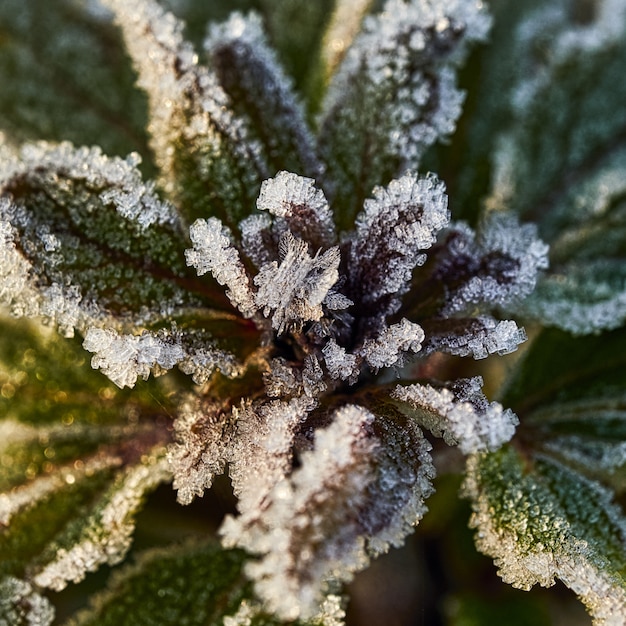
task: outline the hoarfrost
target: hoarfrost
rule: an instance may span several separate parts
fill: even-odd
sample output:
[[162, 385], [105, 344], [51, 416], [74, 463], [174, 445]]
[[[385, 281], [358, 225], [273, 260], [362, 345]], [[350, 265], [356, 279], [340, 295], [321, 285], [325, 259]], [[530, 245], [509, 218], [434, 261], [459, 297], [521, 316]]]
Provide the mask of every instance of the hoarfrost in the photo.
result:
[[60, 548], [52, 561], [46, 564], [34, 577], [34, 581], [37, 585], [59, 591], [66, 587], [68, 582], [78, 582], [84, 579], [86, 574], [96, 570], [104, 563], [111, 565], [117, 564], [123, 559], [131, 544], [134, 527], [134, 515], [144, 499], [147, 492], [171, 478], [165, 458], [159, 458], [150, 463], [129, 468], [107, 495], [107, 501], [103, 508], [92, 516], [78, 541], [69, 548]]
[[[476, 544], [480, 551], [492, 557], [502, 579], [516, 588], [528, 590], [537, 583], [545, 587], [553, 586], [557, 577], [579, 596], [594, 620], [594, 625], [619, 626], [623, 624], [626, 613], [626, 592], [621, 574], [614, 571], [619, 566], [610, 564], [601, 546], [595, 546], [593, 541], [578, 537], [574, 524], [586, 524], [581, 518], [570, 523], [552, 495], [531, 485], [533, 500], [521, 490], [507, 494], [508, 499], [494, 508], [488, 491], [490, 487], [481, 474], [479, 455], [468, 458], [467, 471], [463, 486], [464, 496], [471, 499], [473, 511], [469, 526], [477, 529]], [[586, 505], [594, 507], [593, 515], [595, 521], [600, 507], [620, 529], [620, 547], [626, 535], [626, 528], [621, 511], [612, 501], [613, 493], [601, 485], [576, 474], [574, 480], [583, 482], [585, 488], [594, 492], [595, 501]], [[543, 542], [526, 536], [531, 530], [527, 528], [528, 516], [533, 516], [530, 506], [545, 520], [542, 527]], [[509, 518], [504, 525], [497, 515], [504, 513]], [[518, 521], [509, 519], [512, 511], [517, 511]]]
[[323, 192], [315, 187], [315, 181], [286, 171], [281, 171], [274, 177], [263, 182], [257, 204], [257, 209], [266, 210], [276, 217], [283, 219], [294, 236], [306, 240], [312, 247], [313, 252], [320, 248], [328, 248], [335, 242], [336, 236], [333, 216]]
[[432, 491], [430, 481], [435, 473], [427, 451], [431, 448], [416, 428], [397, 428], [392, 425], [375, 424], [375, 415], [362, 407], [348, 405], [335, 411], [331, 425], [316, 431], [314, 449], [301, 453], [301, 464], [291, 475], [278, 481], [264, 498], [264, 511], [244, 509], [238, 518], [228, 517], [220, 530], [225, 545], [242, 547], [262, 557], [248, 564], [247, 572], [255, 581], [256, 591], [271, 610], [284, 619], [309, 618], [315, 614], [330, 579], [344, 581], [368, 564], [370, 554], [378, 554], [388, 549], [389, 545], [399, 545], [426, 510], [423, 501]]
[[257, 311], [250, 282], [244, 266], [234, 245], [230, 231], [215, 217], [207, 220], [201, 219], [196, 220], [190, 228], [190, 235], [193, 247], [185, 252], [187, 264], [195, 267], [200, 276], [210, 271], [219, 284], [227, 286], [227, 295], [231, 301], [242, 313], [246, 317], [252, 317]]
[[515, 351], [519, 345], [527, 340], [527, 336], [523, 328], [518, 327], [514, 321], [510, 320], [499, 321], [489, 316], [482, 315], [475, 318], [465, 319], [435, 320], [428, 329], [427, 338], [424, 348], [425, 352], [439, 351], [458, 356], [471, 356], [475, 359], [483, 359], [492, 354], [504, 355]]
[[447, 298], [440, 315], [447, 316], [473, 310], [477, 307], [491, 309], [498, 306], [506, 308], [517, 304], [534, 290], [540, 270], [548, 268], [548, 246], [538, 238], [536, 226], [532, 224], [520, 225], [515, 217], [507, 213], [491, 212], [479, 227], [477, 234], [462, 222], [452, 227], [437, 262], [438, 266], [433, 278], [453, 287], [448, 287]]
[[403, 364], [403, 358], [406, 353], [416, 354], [421, 348], [421, 344], [424, 339], [424, 332], [419, 325], [402, 318], [402, 321], [381, 330], [375, 339], [366, 339], [358, 352], [365, 360], [370, 367], [375, 370], [396, 365], [400, 368]]
[[280, 238], [280, 264], [275, 261], [263, 266], [253, 281], [257, 285], [256, 304], [262, 309], [265, 316], [272, 318], [272, 325], [281, 335], [287, 328], [300, 327], [304, 322], [321, 320], [323, 313], [322, 304], [332, 286], [336, 283], [339, 276], [338, 270], [340, 258], [339, 249], [335, 247], [311, 257], [308, 251], [308, 244], [304, 241], [296, 238], [287, 230]]
[[169, 447], [167, 458], [174, 477], [173, 486], [177, 493], [178, 502], [185, 505], [191, 503], [195, 497], [201, 497], [206, 489], [211, 487], [214, 477], [224, 471], [228, 448], [234, 431], [233, 418], [224, 407], [215, 402], [190, 396], [181, 406], [178, 416], [173, 424], [177, 443]]
[[234, 104], [243, 103], [242, 107], [261, 129], [269, 152], [269, 160], [278, 160], [293, 169], [315, 176], [323, 169], [316, 155], [314, 139], [306, 123], [304, 109], [295, 96], [292, 82], [282, 69], [274, 52], [269, 46], [263, 30], [261, 17], [254, 13], [245, 16], [235, 11], [224, 24], [210, 24], [208, 36], [205, 40], [204, 47], [223, 87], [230, 95]]
[[366, 200], [363, 213], [357, 219], [356, 230], [350, 239], [348, 261], [351, 272], [348, 278], [348, 296], [363, 308], [362, 315], [372, 317], [379, 323], [400, 308], [400, 298], [409, 289], [412, 273], [415, 267], [424, 263], [426, 257], [423, 252], [432, 246], [439, 231], [448, 224], [449, 214], [444, 185], [431, 175], [422, 179], [409, 173], [399, 179], [392, 181], [386, 188], [378, 187], [373, 190], [374, 199]]
[[414, 414], [419, 423], [450, 445], [458, 445], [464, 455], [484, 451], [494, 451], [512, 438], [519, 420], [515, 414], [509, 409], [504, 410], [500, 404], [495, 402], [488, 403], [481, 390], [483, 382], [481, 376], [468, 379], [460, 379], [446, 388], [436, 389], [430, 385], [414, 384], [406, 386], [398, 385], [390, 397], [409, 406], [399, 405], [400, 409], [408, 414]]
[[335, 340], [331, 338], [322, 349], [325, 364], [329, 374], [334, 380], [346, 380], [353, 384], [357, 379], [360, 371], [361, 359], [356, 355], [348, 353], [342, 346], [339, 346]]
[[25, 626], [50, 626], [54, 620], [55, 614], [54, 608], [48, 599], [36, 591], [30, 583], [11, 576], [0, 579], [0, 623], [4, 626], [20, 625]]
[[[248, 140], [248, 135], [243, 123], [232, 114], [229, 99], [214, 74], [198, 64], [198, 58], [191, 45], [183, 39], [183, 24], [170, 13], [166, 13], [158, 3], [151, 0], [138, 0], [130, 4], [124, 0], [103, 0], [103, 4], [112, 10], [123, 34], [126, 46], [138, 72], [138, 85], [148, 93], [150, 111], [149, 130], [151, 135], [152, 147], [159, 167], [165, 178], [167, 192], [175, 192], [176, 145], [185, 145], [186, 149], [204, 154], [204, 158], [217, 155], [222, 151], [232, 151], [242, 166], [242, 177], [249, 177], [248, 183], [254, 185], [258, 172], [264, 172], [260, 149], [254, 142]], [[246, 165], [255, 171], [245, 170]]]
[[238, 507], [248, 524], [259, 518], [263, 513], [264, 506], [260, 506], [271, 491], [292, 470], [294, 441], [298, 427], [302, 424], [314, 404], [304, 396], [287, 401], [275, 400], [257, 406], [246, 404], [232, 410], [235, 422], [235, 437], [229, 451], [230, 475], [235, 495], [239, 497]]
[[139, 335], [120, 334], [116, 330], [90, 327], [85, 336], [82, 346], [88, 351], [94, 353], [91, 364], [94, 369], [99, 369], [113, 382], [120, 387], [133, 387], [138, 378], [147, 379], [151, 373], [158, 375], [178, 365], [184, 373], [193, 375], [194, 381], [198, 383], [204, 383], [217, 366], [227, 375], [234, 376], [241, 374], [241, 368], [230, 353], [210, 345], [210, 340], [201, 335], [198, 342], [193, 332], [182, 333], [174, 328], [171, 332], [164, 329], [157, 332], [145, 331]]
[[[434, 1], [420, 0], [409, 2], [402, 0], [387, 0], [380, 15], [365, 17], [361, 31], [348, 51], [330, 87], [324, 104], [325, 116], [336, 114], [337, 110], [348, 109], [346, 98], [354, 94], [353, 84], [361, 83], [374, 94], [391, 92], [390, 102], [380, 102], [379, 106], [383, 107], [385, 128], [389, 128], [388, 153], [403, 158], [402, 168], [416, 167], [425, 150], [437, 140], [453, 132], [456, 120], [460, 114], [464, 96], [456, 87], [454, 67], [463, 60], [469, 42], [485, 39], [491, 20], [480, 1], [459, 2], [455, 0]], [[376, 103], [375, 95], [370, 98]]]

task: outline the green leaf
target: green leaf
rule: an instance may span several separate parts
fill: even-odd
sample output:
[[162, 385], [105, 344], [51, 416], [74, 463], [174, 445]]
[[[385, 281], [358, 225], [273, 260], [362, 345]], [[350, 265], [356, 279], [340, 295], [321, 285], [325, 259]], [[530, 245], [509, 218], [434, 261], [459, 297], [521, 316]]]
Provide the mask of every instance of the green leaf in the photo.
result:
[[176, 201], [181, 212], [188, 220], [215, 215], [231, 227], [251, 212], [262, 180], [268, 175], [261, 147], [251, 138], [244, 122], [233, 114], [230, 101], [213, 72], [198, 64], [197, 55], [190, 44], [182, 38], [183, 24], [170, 13], [166, 13], [156, 0], [142, 0], [131, 5], [121, 0], [107, 0], [103, 3], [114, 11], [116, 20], [121, 29], [127, 49], [137, 70], [139, 86], [146, 91], [149, 101], [149, 131], [162, 186], [172, 200]]
[[[516, 71], [512, 77], [492, 85], [489, 94], [496, 90], [503, 94], [491, 131], [497, 131], [499, 139], [494, 149], [491, 176], [494, 181], [488, 206], [515, 210], [524, 220], [536, 221], [542, 238], [552, 244], [550, 269], [521, 311], [525, 316], [580, 334], [615, 328], [626, 320], [626, 276], [623, 269], [626, 249], [626, 230], [624, 226], [624, 174], [626, 170], [626, 112], [622, 105], [626, 95], [626, 86], [621, 79], [626, 58], [626, 22], [623, 7], [606, 2], [592, 3], [563, 0], [528, 11], [515, 27], [507, 30], [508, 45], [487, 51], [486, 66], [495, 83], [514, 54]], [[477, 106], [476, 113], [483, 117], [486, 111]], [[495, 52], [500, 58], [487, 58]]]
[[621, 510], [612, 500], [612, 493], [595, 481], [588, 480], [548, 457], [538, 454], [527, 460], [510, 446], [497, 452], [470, 457], [464, 488], [465, 496], [471, 500], [473, 513], [470, 525], [477, 529], [476, 542], [479, 549], [493, 558], [503, 580], [521, 589], [528, 589], [537, 583], [547, 587], [553, 585], [557, 577], [578, 595], [597, 624], [607, 624], [623, 618], [626, 610], [626, 555], [624, 549], [626, 538], [626, 521]]
[[[69, 140], [77, 144], [100, 145], [106, 153], [123, 155], [136, 150], [148, 159], [147, 136], [145, 132], [146, 112], [145, 97], [133, 87], [134, 75], [123, 51], [119, 37], [107, 16], [94, 10], [88, 11], [77, 2], [70, 0], [59, 0], [51, 4], [43, 0], [4, 0], [0, 7], [0, 83], [11, 86], [0, 92], [0, 126], [14, 142], [29, 139]], [[147, 170], [153, 169], [146, 161]]]
[[[244, 576], [242, 570], [246, 560], [246, 554], [239, 550], [223, 550], [213, 541], [190, 540], [185, 544], [146, 551], [137, 557], [135, 563], [116, 572], [112, 576], [105, 591], [91, 599], [89, 609], [80, 612], [65, 626], [141, 626], [151, 624], [162, 626], [220, 626], [227, 623], [228, 615], [233, 618], [232, 624], [246, 623], [250, 626], [278, 626], [285, 623], [263, 611], [253, 593], [252, 585]], [[326, 622], [322, 616], [306, 624], [322, 626], [326, 623], [339, 626], [340, 621]], [[293, 626], [305, 623], [299, 622], [288, 622]]]
[[517, 434], [520, 440], [537, 452], [547, 454], [590, 478], [601, 480], [619, 493], [624, 492], [626, 471], [626, 328], [600, 335], [575, 339], [569, 334], [556, 330], [546, 330], [540, 333], [507, 385], [502, 403], [513, 408], [520, 416], [521, 424]]
[[456, 87], [455, 69], [461, 64], [469, 43], [484, 38], [490, 22], [479, 4], [447, 5], [441, 10], [423, 11], [418, 5], [397, 3], [392, 11], [385, 11], [364, 21], [363, 30], [355, 39], [330, 83], [320, 123], [320, 151], [328, 167], [326, 184], [335, 205], [336, 219], [340, 228], [346, 230], [352, 226], [356, 214], [376, 185], [382, 185], [399, 176], [407, 169], [416, 170], [426, 149], [452, 132], [461, 110], [463, 95]]
[[63, 332], [70, 337], [75, 327], [83, 330], [90, 325], [107, 320], [109, 324], [130, 319], [135, 324], [183, 307], [196, 306], [208, 300], [214, 305], [230, 309], [220, 289], [209, 279], [200, 282], [184, 262], [185, 236], [183, 226], [174, 208], [158, 198], [152, 185], [144, 184], [132, 158], [126, 160], [104, 157], [99, 149], [74, 148], [68, 144], [25, 145], [18, 158], [6, 162], [2, 171], [0, 215], [5, 231], [0, 250], [4, 260], [3, 276], [6, 280], [3, 296], [19, 314], [40, 314], [56, 320]]

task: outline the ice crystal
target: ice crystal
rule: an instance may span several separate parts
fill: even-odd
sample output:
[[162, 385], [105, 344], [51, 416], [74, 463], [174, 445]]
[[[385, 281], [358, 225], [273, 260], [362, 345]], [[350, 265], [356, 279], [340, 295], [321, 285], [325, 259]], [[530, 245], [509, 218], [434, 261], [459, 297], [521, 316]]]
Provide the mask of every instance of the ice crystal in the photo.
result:
[[458, 445], [465, 454], [497, 449], [511, 439], [519, 422], [517, 416], [509, 409], [504, 410], [500, 404], [495, 402], [489, 403], [481, 392], [482, 380], [479, 376], [475, 378], [457, 381], [449, 388], [437, 389], [430, 385], [415, 384], [407, 386], [397, 386], [391, 397], [404, 403], [415, 411], [415, 415], [420, 424], [445, 440], [449, 445]]
[[26, 626], [49, 626], [54, 621], [54, 608], [48, 599], [35, 591], [30, 583], [13, 577], [0, 578], [0, 616], [3, 624], [22, 624]]
[[332, 286], [336, 283], [339, 276], [338, 269], [340, 258], [339, 249], [335, 247], [311, 257], [308, 251], [308, 245], [305, 241], [295, 238], [288, 230], [281, 238], [279, 244], [280, 263], [274, 261], [263, 266], [254, 280], [258, 288], [256, 304], [263, 309], [264, 316], [272, 318], [272, 326], [281, 334], [287, 327], [300, 326], [305, 322], [321, 320], [323, 313], [322, 305]]

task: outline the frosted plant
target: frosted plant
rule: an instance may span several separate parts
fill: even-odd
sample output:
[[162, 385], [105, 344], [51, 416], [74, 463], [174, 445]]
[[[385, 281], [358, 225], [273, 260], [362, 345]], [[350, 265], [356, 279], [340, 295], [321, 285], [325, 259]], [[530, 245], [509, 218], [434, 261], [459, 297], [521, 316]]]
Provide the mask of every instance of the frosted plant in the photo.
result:
[[[358, 622], [360, 572], [413, 535], [438, 563], [460, 526], [475, 528], [477, 549], [491, 556], [503, 580], [521, 589], [562, 581], [579, 596], [597, 624], [626, 624], [626, 520], [620, 508], [626, 467], [625, 390], [624, 158], [623, 69], [626, 63], [625, 0], [558, 0], [551, 4], [493, 2], [492, 14], [480, 0], [241, 0], [233, 13], [230, 2], [182, 0], [3, 1], [0, 13], [0, 73], [7, 87], [0, 96], [0, 489], [0, 624], [225, 624], [298, 624], [334, 626]], [[420, 614], [440, 624], [442, 606], [451, 606], [450, 623], [507, 621], [476, 592], [470, 599], [448, 589], [435, 600], [420, 592]], [[99, 591], [73, 615], [53, 593], [84, 580]], [[460, 484], [472, 518], [445, 495]], [[534, 595], [522, 612], [528, 623], [538, 623]], [[91, 575], [105, 565], [114, 569], [108, 583]], [[601, 82], [581, 92], [578, 75]], [[531, 338], [522, 358], [512, 353]]]

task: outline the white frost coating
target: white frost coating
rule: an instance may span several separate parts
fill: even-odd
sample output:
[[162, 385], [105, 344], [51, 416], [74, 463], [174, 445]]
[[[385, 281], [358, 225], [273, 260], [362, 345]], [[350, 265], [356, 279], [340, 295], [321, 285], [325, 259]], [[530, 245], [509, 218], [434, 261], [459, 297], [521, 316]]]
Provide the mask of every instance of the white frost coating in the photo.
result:
[[[502, 579], [516, 588], [528, 590], [537, 583], [545, 587], [554, 586], [556, 577], [575, 592], [585, 605], [593, 620], [594, 626], [624, 626], [626, 613], [626, 590], [622, 579], [599, 567], [591, 545], [586, 541], [576, 538], [567, 520], [563, 518], [551, 519], [546, 515], [550, 530], [560, 535], [556, 549], [531, 543], [531, 550], [522, 546], [514, 532], [498, 527], [494, 514], [494, 510], [480, 483], [479, 460], [476, 456], [468, 458], [467, 471], [463, 486], [464, 496], [471, 499], [473, 511], [469, 526], [478, 529], [475, 538], [477, 549], [492, 557]], [[615, 518], [620, 519], [621, 513], [616, 506], [609, 503], [613, 495], [605, 489], [604, 504]]]
[[229, 109], [229, 100], [213, 74], [198, 64], [198, 59], [192, 47], [183, 37], [183, 24], [153, 0], [101, 0], [104, 5], [112, 10], [123, 34], [126, 46], [138, 72], [138, 85], [148, 93], [150, 111], [149, 130], [155, 156], [161, 171], [169, 182], [169, 191], [173, 184], [171, 177], [175, 161], [174, 145], [178, 139], [192, 146], [205, 145], [218, 153], [223, 140], [219, 135], [226, 137], [242, 159], [257, 161], [259, 152], [258, 147], [248, 142], [245, 129]]
[[121, 334], [113, 329], [93, 328], [88, 329], [83, 342], [83, 347], [94, 354], [91, 360], [92, 367], [100, 370], [119, 387], [133, 387], [139, 377], [147, 381], [151, 373], [158, 375], [178, 365], [179, 369], [185, 373], [193, 376], [194, 382], [201, 384], [207, 380], [216, 367], [229, 376], [238, 376], [242, 369], [231, 354], [218, 348], [213, 348], [205, 337], [199, 336], [199, 340], [191, 333], [184, 334], [176, 330], [170, 332], [163, 329], [155, 333], [146, 330], [140, 335]]
[[[220, 78], [224, 81], [224, 72], [228, 75], [227, 82], [234, 79], [238, 88], [243, 90], [263, 117], [262, 123], [269, 151], [284, 156], [294, 151], [299, 169], [315, 177], [323, 168], [315, 153], [315, 141], [307, 125], [304, 107], [296, 98], [292, 80], [284, 71], [274, 51], [269, 45], [263, 29], [262, 18], [254, 12], [245, 16], [238, 12], [233, 12], [225, 23], [219, 24], [211, 23], [204, 46]], [[226, 50], [227, 54], [226, 68], [221, 57]]]
[[36, 592], [30, 583], [11, 576], [0, 579], [0, 625], [5, 626], [50, 626], [54, 620], [55, 614], [54, 608], [48, 599]]
[[194, 248], [185, 251], [187, 265], [195, 267], [200, 276], [210, 271], [218, 283], [227, 287], [227, 295], [235, 307], [237, 307], [245, 317], [252, 317], [257, 311], [254, 296], [246, 270], [233, 243], [232, 236], [229, 229], [222, 224], [219, 219], [213, 217], [206, 220], [198, 218], [190, 228], [190, 237]]
[[195, 497], [201, 497], [206, 489], [211, 487], [214, 477], [223, 472], [227, 458], [227, 451], [232, 435], [232, 417], [216, 403], [202, 400], [194, 396], [190, 396], [181, 404], [174, 426], [177, 443], [168, 447], [167, 459], [174, 477], [173, 486], [177, 493], [177, 501], [184, 505], [191, 503]]
[[272, 217], [266, 213], [258, 214], [259, 213], [248, 216], [240, 222], [239, 227], [241, 234], [241, 245], [246, 255], [254, 264], [258, 269], [274, 260], [276, 256], [274, 234], [272, 231]]
[[358, 354], [363, 357], [369, 366], [375, 370], [396, 365], [400, 367], [403, 365], [403, 358], [406, 353], [411, 353], [415, 354], [420, 351], [424, 335], [422, 328], [417, 324], [403, 318], [400, 322], [382, 330], [375, 339], [367, 339], [359, 349]]
[[55, 468], [54, 473], [47, 475], [40, 475], [30, 482], [12, 489], [8, 492], [0, 493], [0, 526], [8, 526], [12, 517], [17, 513], [31, 507], [44, 500], [45, 498], [71, 484], [93, 475], [101, 471], [120, 466], [123, 461], [118, 457], [97, 457], [88, 460], [78, 469], [72, 464]]
[[138, 225], [142, 231], [152, 225], [171, 224], [179, 224], [178, 215], [172, 205], [159, 199], [152, 181], [144, 184], [141, 173], [136, 166], [142, 161], [138, 154], [133, 153], [124, 158], [105, 156], [99, 147], [76, 147], [67, 141], [57, 144], [42, 141], [24, 145], [14, 160], [6, 162], [0, 161], [0, 189], [13, 177], [39, 170], [50, 170], [61, 174], [76, 183], [82, 182], [93, 188], [103, 188], [98, 198], [105, 204], [110, 204], [125, 219]]
[[253, 519], [262, 515], [262, 503], [277, 483], [284, 479], [291, 469], [294, 440], [297, 429], [314, 405], [307, 398], [296, 398], [288, 402], [277, 400], [268, 402], [258, 407], [247, 405], [233, 409], [233, 417], [235, 422], [236, 436], [229, 451], [230, 475], [235, 495], [239, 498], [238, 507], [249, 523]]
[[283, 218], [294, 235], [304, 238], [316, 247], [329, 247], [335, 242], [336, 236], [333, 214], [322, 190], [315, 188], [315, 180], [284, 171], [280, 171], [274, 178], [266, 180], [262, 183], [257, 205], [258, 209], [268, 211], [276, 217]]
[[476, 234], [464, 223], [455, 224], [451, 231], [454, 235], [448, 239], [444, 263], [440, 269], [440, 276], [444, 281], [447, 274], [454, 271], [454, 265], [464, 267], [469, 274], [462, 284], [449, 292], [441, 314], [447, 316], [485, 306], [491, 309], [495, 307], [515, 307], [534, 290], [541, 270], [548, 268], [548, 245], [538, 238], [536, 225], [532, 224], [520, 225], [514, 215], [492, 211], [486, 217]]
[[520, 344], [527, 340], [526, 331], [511, 320], [500, 321], [488, 316], [480, 316], [472, 320], [467, 328], [459, 332], [453, 331], [428, 336], [428, 352], [439, 351], [458, 356], [471, 356], [475, 359], [483, 359], [492, 354], [504, 355], [514, 352]]
[[422, 253], [432, 246], [440, 230], [447, 226], [449, 219], [448, 203], [444, 185], [433, 176], [419, 178], [414, 174], [408, 173], [399, 179], [391, 181], [387, 187], [376, 187], [373, 192], [374, 198], [364, 201], [364, 211], [357, 217], [356, 230], [352, 238], [349, 256], [351, 290], [361, 295], [361, 303], [374, 304], [385, 298], [390, 298], [390, 303], [384, 307], [377, 307], [381, 316], [394, 312], [400, 305], [400, 298], [408, 289], [414, 268], [424, 263], [426, 256]]
[[238, 546], [263, 556], [261, 560], [249, 563], [246, 570], [255, 581], [256, 592], [265, 602], [269, 610], [278, 614], [282, 619], [311, 618], [317, 611], [325, 589], [324, 580], [331, 575], [349, 581], [353, 572], [361, 569], [369, 562], [365, 550], [365, 539], [352, 524], [345, 524], [343, 518], [366, 503], [366, 487], [375, 479], [370, 457], [377, 450], [377, 440], [367, 436], [366, 429], [373, 423], [374, 415], [359, 407], [347, 406], [336, 412], [333, 425], [317, 431], [314, 451], [302, 453], [302, 465], [291, 477], [278, 483], [267, 497], [264, 515], [259, 520], [258, 511], [244, 512], [237, 518], [227, 517], [220, 531], [226, 546]]
[[392, 120], [389, 141], [391, 154], [403, 156], [406, 167], [416, 166], [425, 150], [437, 140], [453, 132], [465, 95], [456, 88], [454, 67], [464, 59], [468, 43], [485, 38], [490, 26], [490, 20], [483, 3], [477, 0], [387, 0], [382, 14], [365, 17], [361, 31], [345, 56], [330, 86], [324, 105], [325, 115], [341, 107], [346, 94], [352, 91], [351, 83], [363, 80], [374, 93], [387, 85], [393, 87], [393, 103], [385, 112]]
[[322, 349], [325, 364], [329, 374], [334, 380], [346, 380], [353, 384], [357, 379], [360, 371], [361, 359], [356, 355], [348, 353], [343, 347], [338, 345], [335, 340], [331, 338]]
[[296, 238], [287, 230], [280, 239], [280, 264], [275, 261], [263, 266], [254, 280], [258, 288], [256, 303], [262, 310], [264, 315], [272, 318], [272, 325], [281, 335], [287, 328], [301, 326], [304, 322], [321, 320], [323, 314], [323, 303], [331, 287], [336, 283], [339, 276], [338, 270], [340, 258], [339, 248], [335, 247], [311, 257], [308, 251], [308, 244], [304, 241]]
[[129, 468], [106, 496], [108, 500], [103, 509], [91, 516], [79, 540], [70, 549], [60, 548], [52, 561], [43, 566], [33, 579], [37, 585], [58, 591], [62, 590], [69, 582], [80, 582], [88, 572], [95, 571], [103, 564], [115, 565], [123, 559], [131, 544], [135, 525], [134, 516], [148, 492], [171, 478], [166, 459], [163, 457], [148, 465], [140, 465]]
[[556, 454], [557, 458], [561, 458], [581, 467], [587, 467], [613, 474], [626, 465], [626, 441], [615, 442], [603, 439], [597, 440], [577, 435], [561, 435], [543, 444], [543, 448]]
[[146, 380], [154, 367], [158, 365], [166, 369], [170, 369], [184, 358], [185, 354], [181, 345], [171, 338], [160, 337], [147, 331], [140, 335], [121, 335], [114, 330], [97, 328], [90, 328], [85, 335], [83, 346], [87, 351], [95, 353], [90, 363], [94, 369], [99, 369], [113, 382], [120, 387], [133, 387], [139, 377]]
[[[519, 421], [516, 415], [509, 409], [504, 410], [500, 404], [495, 402], [489, 403], [482, 393], [482, 378], [476, 377], [458, 381], [458, 389], [456, 393], [447, 388], [437, 389], [429, 385], [414, 384], [406, 386], [398, 385], [391, 395], [392, 398], [408, 405], [415, 411], [419, 423], [450, 445], [458, 445], [464, 455], [482, 451], [494, 451], [512, 438]], [[407, 413], [406, 408], [400, 405], [400, 409]]]

